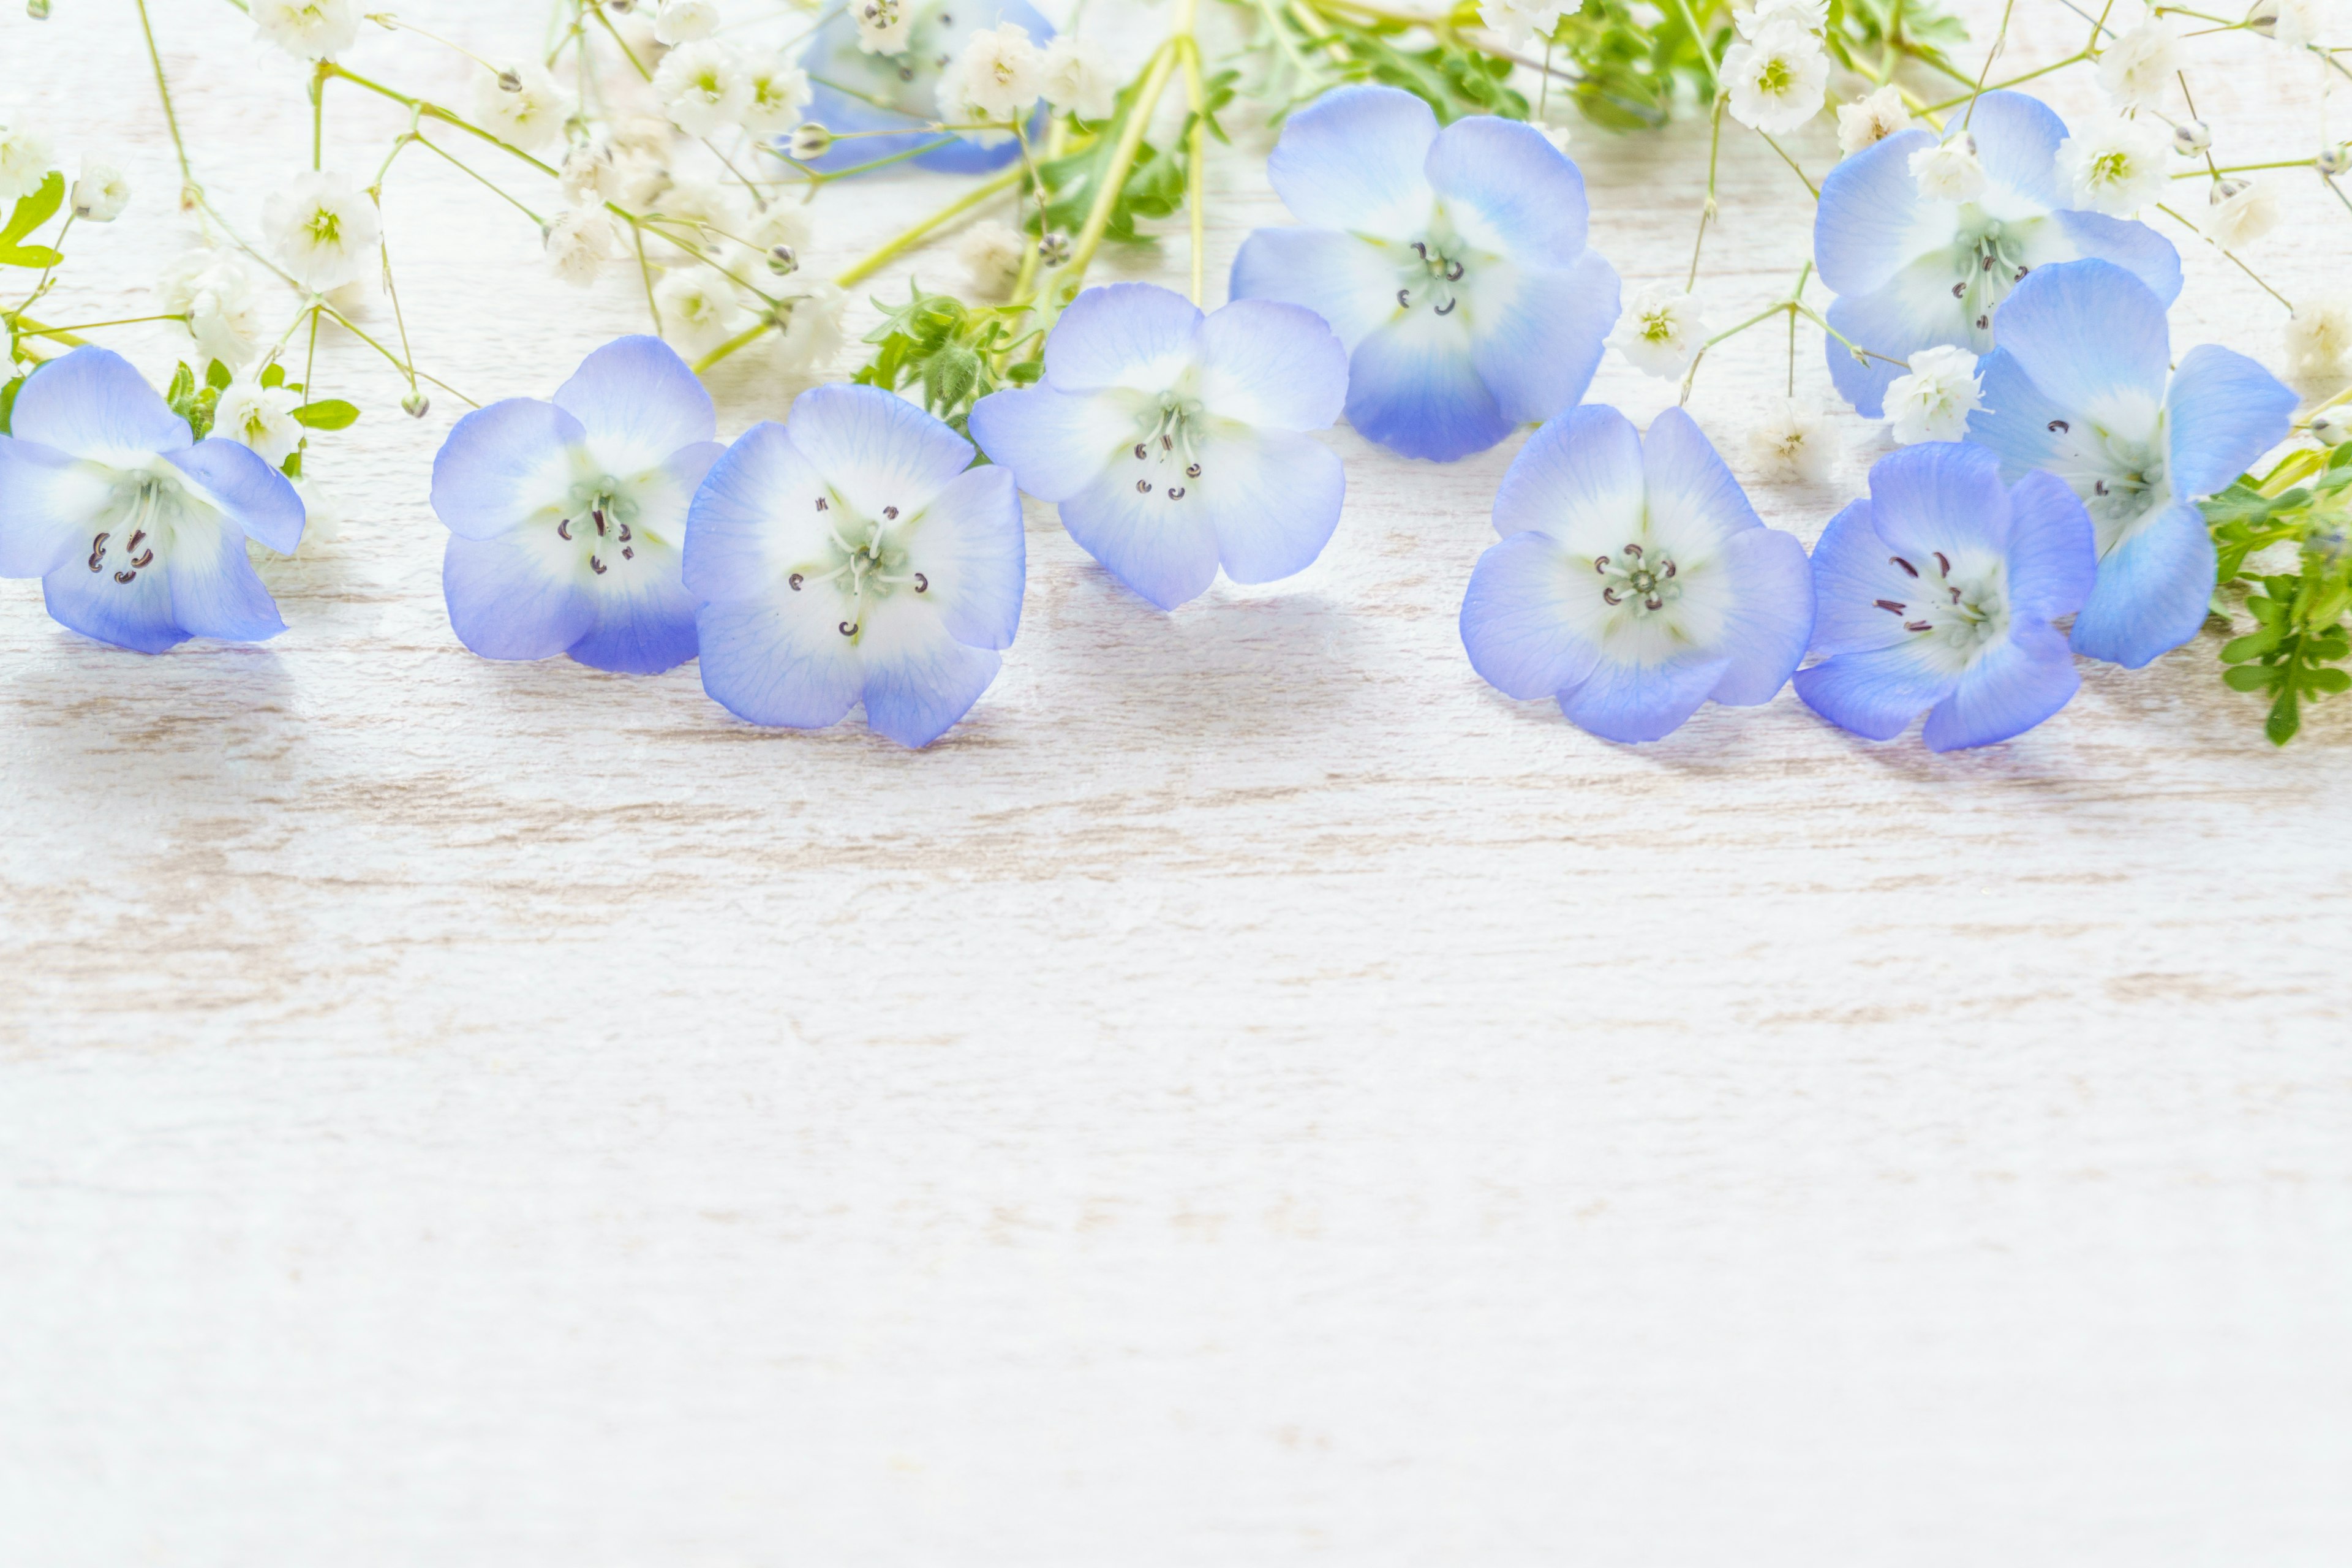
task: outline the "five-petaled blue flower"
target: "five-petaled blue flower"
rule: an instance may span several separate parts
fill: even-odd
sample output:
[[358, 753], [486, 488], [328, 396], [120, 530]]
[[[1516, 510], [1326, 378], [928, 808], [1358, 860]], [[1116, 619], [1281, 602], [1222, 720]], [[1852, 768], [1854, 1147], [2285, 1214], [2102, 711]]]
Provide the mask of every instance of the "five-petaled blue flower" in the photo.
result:
[[1361, 85], [1336, 89], [1288, 120], [1268, 163], [1269, 179], [1302, 227], [1256, 230], [1244, 245], [1232, 268], [1231, 295], [1299, 303], [1323, 316], [1350, 353], [1346, 416], [1366, 437], [1407, 456], [1449, 460], [1494, 446], [1520, 424], [1548, 420], [1579, 402], [1619, 311], [1619, 278], [1587, 243], [1587, 203], [1580, 171], [1529, 124], [1485, 116], [1463, 118], [1441, 131], [1428, 104], [1400, 89]]
[[1812, 552], [1817, 613], [1812, 651], [1828, 657], [1793, 677], [1800, 698], [1835, 724], [1874, 741], [1897, 737], [1924, 709], [1926, 743], [1937, 752], [1992, 743], [2029, 730], [2066, 704], [2080, 685], [2071, 650], [2051, 620], [2080, 608], [2096, 571], [2090, 519], [2067, 486], [2049, 473], [2030, 473], [2005, 489], [1994, 454], [1970, 443], [1922, 443], [1883, 458], [1869, 473], [1870, 498], [1849, 504], [1833, 518]]
[[1952, 139], [1972, 138], [1982, 188], [1962, 200], [1926, 195], [1909, 167], [1914, 155], [1938, 145], [1935, 132], [1915, 128], [1886, 138], [1841, 163], [1822, 182], [1814, 233], [1815, 261], [1824, 283], [1840, 296], [1828, 310], [1828, 322], [1853, 345], [1879, 356], [1862, 363], [1835, 337], [1824, 339], [1828, 367], [1839, 391], [1863, 416], [1880, 417], [1885, 389], [1914, 352], [1935, 345], [1959, 345], [1981, 355], [1992, 345], [1995, 314], [2012, 289], [2034, 268], [2086, 257], [2105, 258], [2132, 272], [2168, 305], [2182, 283], [2179, 256], [2169, 243], [2143, 224], [2068, 208], [2067, 183], [2055, 160], [2068, 130], [2053, 111], [2023, 94], [1995, 90], [1978, 99], [1965, 131], [1955, 129]]
[[2071, 644], [2081, 654], [2136, 668], [2190, 639], [2204, 621], [2215, 577], [2216, 552], [2196, 498], [2221, 489], [2286, 433], [2296, 395], [2246, 356], [2210, 344], [2191, 348], [2168, 380], [2170, 354], [2165, 308], [2133, 275], [2101, 260], [2084, 260], [2033, 272], [2005, 302], [1997, 325], [1997, 348], [1979, 363], [1986, 407], [1971, 416], [1968, 437], [1998, 453], [2005, 478], [2041, 468], [2065, 479], [2090, 512], [2100, 563], [2095, 584], [2073, 626]]
[[453, 629], [471, 650], [495, 659], [538, 659], [562, 652], [595, 668], [632, 674], [665, 671], [696, 656], [695, 605], [679, 578], [688, 504], [719, 452], [712, 400], [677, 354], [657, 338], [632, 335], [593, 351], [550, 401], [509, 398], [469, 413], [458, 421], [435, 458], [432, 505], [451, 533], [444, 561], [444, 589]]
[[[939, 87], [943, 72], [955, 65], [970, 37], [1007, 22], [1022, 26], [1041, 49], [1055, 30], [1026, 0], [894, 0], [900, 18], [892, 31], [904, 44], [897, 54], [863, 50], [855, 13], [864, 0], [835, 7], [812, 37], [799, 59], [812, 84], [807, 119], [835, 132], [856, 132], [807, 163], [828, 174], [905, 155], [913, 165], [956, 174], [982, 172], [1003, 166], [1019, 153], [1018, 141], [1002, 133], [955, 134], [924, 129], [940, 123]], [[1042, 107], [1028, 127], [1033, 136], [1042, 128]]]
[[785, 426], [765, 421], [746, 433], [718, 460], [694, 500], [686, 542], [686, 582], [698, 598], [702, 678], [707, 693], [740, 717], [762, 724], [817, 729], [835, 723], [862, 699], [869, 727], [910, 748], [927, 744], [961, 719], [993, 679], [1019, 626], [1026, 558], [1019, 498], [1009, 469], [971, 467], [972, 445], [914, 404], [871, 386], [827, 385], [801, 394]]
[[1477, 562], [1460, 615], [1460, 632], [1475, 668], [1490, 683], [1515, 699], [1555, 696], [1564, 714], [1581, 728], [1610, 740], [1638, 742], [1669, 735], [1709, 699], [1729, 705], [1765, 704], [1784, 686], [1804, 654], [1813, 623], [1813, 587], [1803, 548], [1793, 536], [1763, 526], [1737, 482], [1698, 426], [1678, 407], [1659, 415], [1644, 439], [1614, 407], [1580, 406], [1535, 433], [1512, 463], [1496, 495], [1493, 522], [1504, 538]]
[[1305, 431], [1328, 427], [1338, 415], [1348, 386], [1347, 355], [1322, 320], [1302, 308], [1264, 300], [1237, 300], [1207, 316], [1179, 294], [1150, 284], [1123, 284], [1087, 290], [1064, 312], [1045, 346], [1042, 385], [993, 393], [975, 405], [969, 425], [982, 447], [1031, 494], [1055, 504], [1071, 536], [1135, 592], [1165, 610], [1194, 598], [1213, 583], [1220, 563], [1236, 583], [1261, 583], [1289, 575], [1311, 563], [1333, 532], [1346, 489], [1341, 461]]
[[55, 620], [89, 637], [145, 653], [158, 653], [194, 636], [257, 642], [286, 629], [275, 605], [247, 559], [247, 537], [287, 555], [299, 547], [305, 508], [289, 480], [249, 447], [221, 437], [194, 442], [188, 424], [119, 354], [84, 345], [40, 368], [22, 385], [13, 411], [13, 436], [0, 436], [0, 576], [43, 577], [46, 605]]

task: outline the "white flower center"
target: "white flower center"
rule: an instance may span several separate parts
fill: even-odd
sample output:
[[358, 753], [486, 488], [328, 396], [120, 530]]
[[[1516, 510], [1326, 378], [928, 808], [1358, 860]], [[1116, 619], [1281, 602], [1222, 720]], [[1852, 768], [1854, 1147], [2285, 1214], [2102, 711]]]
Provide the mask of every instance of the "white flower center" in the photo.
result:
[[1400, 255], [1400, 287], [1395, 295], [1400, 309], [1409, 310], [1426, 305], [1437, 316], [1450, 315], [1459, 304], [1471, 248], [1442, 219], [1433, 223], [1425, 237], [1402, 247], [1410, 256]]
[[1906, 630], [1925, 640], [1953, 668], [1966, 668], [1987, 648], [2006, 637], [2010, 623], [2003, 564], [1996, 558], [1956, 567], [1942, 552], [1931, 552], [1918, 563], [1898, 554], [1888, 559], [1917, 584], [1905, 600], [1880, 598], [1875, 606], [1901, 618]]
[[608, 474], [576, 480], [561, 507], [563, 514], [554, 528], [559, 538], [578, 547], [594, 576], [605, 576], [615, 565], [635, 562], [637, 539], [635, 529], [639, 518], [639, 504], [621, 480]]
[[1661, 550], [1645, 551], [1640, 543], [1628, 542], [1618, 553], [1596, 556], [1593, 568], [1601, 580], [1601, 598], [1616, 612], [1620, 619], [1642, 620], [1666, 610], [1683, 596], [1677, 563]]
[[1133, 461], [1147, 465], [1134, 483], [1137, 493], [1147, 496], [1158, 489], [1171, 501], [1183, 501], [1192, 482], [1200, 479], [1203, 471], [1199, 447], [1205, 432], [1205, 418], [1201, 402], [1173, 390], [1162, 394], [1156, 404], [1147, 404], [1139, 416], [1137, 427], [1139, 437], [1130, 449]]
[[119, 474], [107, 509], [101, 515], [106, 526], [94, 532], [85, 563], [91, 574], [109, 574], [117, 585], [128, 585], [168, 552], [176, 521], [197, 503], [175, 479], [149, 470]]
[[886, 503], [879, 518], [859, 518], [835, 491], [814, 499], [814, 510], [826, 515], [828, 539], [822, 558], [829, 569], [814, 573], [793, 572], [786, 582], [793, 593], [803, 592], [818, 584], [833, 583], [849, 605], [835, 628], [842, 637], [856, 641], [863, 632], [867, 607], [904, 587], [919, 595], [929, 592], [929, 576], [913, 568], [901, 533], [916, 519], [902, 517], [899, 506]]
[[[2032, 222], [2005, 224], [1972, 205], [1963, 210], [1951, 253], [1957, 279], [1950, 291], [1961, 303], [1969, 327], [1978, 334], [1990, 333], [1992, 313], [2030, 268], [2024, 258]], [[1990, 345], [1989, 337], [1976, 340], [1979, 351]]]
[[2098, 551], [2102, 557], [2134, 532], [2137, 525], [2169, 503], [2171, 496], [2165, 454], [2165, 418], [2159, 412], [2147, 436], [2132, 437], [2091, 416], [2052, 419], [2047, 428], [2056, 440], [2050, 468], [2066, 480], [2083, 501], [2094, 522]]

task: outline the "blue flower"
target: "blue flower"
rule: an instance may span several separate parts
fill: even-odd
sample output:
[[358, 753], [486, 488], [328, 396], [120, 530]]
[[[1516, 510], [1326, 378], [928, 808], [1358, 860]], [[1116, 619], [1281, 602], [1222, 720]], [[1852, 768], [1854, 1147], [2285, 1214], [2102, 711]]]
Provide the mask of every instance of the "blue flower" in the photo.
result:
[[1661, 413], [1643, 439], [1615, 408], [1580, 406], [1535, 433], [1512, 463], [1496, 495], [1493, 522], [1505, 538], [1484, 553], [1474, 571], [1459, 619], [1462, 639], [1479, 675], [1514, 699], [1555, 696], [1564, 714], [1581, 728], [1613, 742], [1649, 742], [1672, 733], [1706, 700], [1742, 706], [1767, 703], [1788, 681], [1805, 650], [1813, 623], [1813, 587], [1803, 548], [1791, 535], [1765, 528], [1707, 438], [1679, 407]]
[[436, 458], [430, 500], [450, 533], [442, 576], [452, 626], [469, 649], [493, 659], [538, 659], [562, 653], [596, 668], [639, 674], [667, 670], [696, 656], [695, 605], [679, 579], [688, 503], [720, 450], [709, 396], [676, 353], [656, 337], [631, 335], [594, 350], [550, 401], [511, 398], [467, 414], [454, 427]]
[[1334, 531], [1346, 489], [1340, 459], [1305, 432], [1329, 426], [1347, 389], [1347, 356], [1322, 320], [1298, 306], [1239, 300], [1207, 316], [1180, 295], [1150, 284], [1121, 284], [1086, 291], [1060, 317], [1045, 348], [1045, 377], [1038, 387], [996, 392], [977, 403], [969, 424], [982, 447], [1031, 494], [1055, 504], [1071, 536], [1138, 595], [1168, 610], [1200, 595], [1221, 565], [1236, 583], [1263, 583], [1292, 574], [1313, 562]]
[[1837, 513], [1814, 549], [1812, 565], [1818, 608], [1812, 651], [1827, 658], [1793, 677], [1799, 697], [1832, 722], [1872, 740], [1892, 739], [1926, 709], [1925, 742], [1937, 752], [1998, 742], [2032, 728], [2064, 706], [2080, 685], [2070, 650], [2051, 620], [2080, 608], [2096, 571], [2090, 519], [2063, 481], [2034, 472], [2004, 489], [1993, 453], [1968, 443], [1922, 443], [1885, 456], [1869, 473], [1870, 495]]
[[1494, 446], [1520, 424], [1551, 419], [1582, 397], [1619, 310], [1619, 279], [1608, 262], [1587, 247], [1587, 202], [1579, 169], [1530, 125], [1481, 115], [1440, 129], [1427, 103], [1396, 88], [1352, 85], [1331, 92], [1287, 121], [1268, 163], [1269, 179], [1302, 227], [1256, 230], [1234, 260], [1230, 294], [1298, 303], [1324, 317], [1350, 354], [1346, 416], [1365, 437], [1407, 456], [1449, 460]]
[[[824, 173], [866, 164], [924, 146], [929, 149], [904, 161], [919, 167], [956, 174], [985, 172], [1003, 165], [1019, 153], [1017, 140], [1001, 133], [950, 136], [922, 128], [940, 122], [937, 91], [943, 72], [958, 59], [969, 37], [1007, 22], [1021, 26], [1040, 48], [1054, 36], [1055, 28], [1024, 0], [898, 0], [904, 47], [899, 53], [885, 54], [863, 50], [855, 15], [859, 0], [835, 8], [810, 40], [799, 61], [812, 83], [807, 119], [835, 132], [860, 132], [807, 163]], [[1042, 109], [1030, 126], [1033, 135], [1042, 127]]]
[[2251, 359], [2214, 345], [2193, 347], [2168, 380], [2170, 353], [2164, 305], [2132, 274], [2103, 261], [2084, 260], [2037, 270], [2018, 287], [2000, 310], [1995, 351], [1979, 363], [1986, 407], [1970, 417], [1968, 437], [1998, 453], [2006, 479], [2040, 468], [2065, 479], [2086, 507], [2095, 530], [2098, 578], [2072, 630], [2076, 652], [2135, 668], [2190, 639], [2204, 621], [2215, 578], [2215, 550], [2196, 498], [2221, 489], [2286, 433], [2297, 396]]
[[687, 535], [685, 579], [698, 598], [704, 689], [737, 715], [756, 723], [816, 729], [835, 723], [862, 699], [869, 727], [910, 748], [927, 744], [961, 719], [993, 679], [1019, 626], [1025, 560], [1020, 501], [1011, 472], [999, 467], [971, 468], [972, 445], [923, 409], [875, 387], [829, 384], [800, 395], [784, 426], [765, 421], [746, 433], [717, 461], [694, 501]]
[[[2086, 257], [2107, 259], [2134, 273], [2168, 305], [2180, 289], [2180, 265], [2172, 245], [2141, 223], [2066, 208], [2068, 184], [2055, 161], [2067, 128], [2049, 108], [2021, 93], [1984, 93], [1955, 142], [1972, 137], [1982, 187], [1962, 200], [1925, 195], [1910, 166], [1915, 155], [1938, 146], [1935, 133], [1919, 128], [1895, 134], [1846, 159], [1823, 180], [1814, 231], [1814, 258], [1823, 282], [1839, 295], [1826, 318], [1852, 344], [1900, 363], [1923, 347], [1950, 344], [1981, 354], [1990, 347], [1995, 310], [2031, 268]], [[1862, 415], [1878, 418], [1886, 384], [1905, 368], [1880, 358], [1859, 363], [1844, 344], [1825, 338], [1827, 365], [1839, 390]]]
[[225, 438], [193, 441], [190, 427], [124, 359], [104, 349], [84, 345], [40, 368], [23, 384], [13, 410], [13, 436], [0, 436], [0, 576], [42, 577], [47, 608], [58, 623], [94, 638], [144, 653], [159, 653], [194, 636], [257, 642], [286, 629], [275, 605], [247, 559], [248, 536], [284, 555], [297, 550], [305, 521], [303, 503], [287, 479], [250, 448]]

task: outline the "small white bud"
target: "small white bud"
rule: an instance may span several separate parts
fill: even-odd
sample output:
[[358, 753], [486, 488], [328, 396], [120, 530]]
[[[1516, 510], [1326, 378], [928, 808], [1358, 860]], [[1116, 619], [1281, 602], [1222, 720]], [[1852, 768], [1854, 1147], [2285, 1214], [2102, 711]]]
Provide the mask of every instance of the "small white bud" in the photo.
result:
[[2314, 416], [2308, 427], [2310, 435], [2325, 446], [2333, 447], [2352, 440], [2352, 409], [2338, 407], [2326, 410]]
[[401, 399], [401, 408], [413, 418], [423, 418], [431, 406], [429, 398], [419, 390], [413, 390]]
[[2323, 150], [2315, 159], [2315, 164], [2320, 174], [2330, 178], [2337, 176], [2352, 166], [2352, 144], [2338, 144]]
[[804, 162], [823, 155], [830, 147], [834, 140], [833, 133], [820, 122], [806, 121], [794, 128], [790, 140], [790, 156], [795, 160]]
[[797, 270], [799, 263], [793, 247], [788, 245], [780, 244], [771, 247], [767, 254], [766, 264], [769, 270], [778, 276], [789, 276]]
[[71, 208], [78, 219], [94, 222], [110, 222], [120, 216], [129, 202], [130, 187], [122, 172], [112, 165], [85, 157], [80, 174], [70, 193]]
[[2172, 142], [2176, 152], [2186, 157], [2194, 157], [2207, 151], [2211, 146], [2211, 134], [2210, 127], [2200, 120], [2192, 120], [2176, 126], [2172, 133]]

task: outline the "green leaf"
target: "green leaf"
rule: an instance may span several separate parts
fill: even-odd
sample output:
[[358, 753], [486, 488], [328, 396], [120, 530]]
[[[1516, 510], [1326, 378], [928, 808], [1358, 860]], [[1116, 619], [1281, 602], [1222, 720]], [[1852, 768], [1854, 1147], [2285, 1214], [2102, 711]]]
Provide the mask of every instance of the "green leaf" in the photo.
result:
[[2232, 689], [2242, 692], [2251, 692], [2271, 689], [2276, 683], [2276, 676], [2273, 667], [2242, 664], [2224, 671], [2223, 681]]
[[2352, 673], [2339, 668], [2321, 667], [2307, 670], [2303, 679], [2306, 691], [2316, 693], [2339, 694], [2352, 688]]
[[52, 171], [36, 190], [16, 202], [5, 225], [0, 226], [0, 264], [43, 269], [55, 265], [62, 258], [60, 253], [47, 247], [24, 245], [22, 240], [58, 211], [65, 196], [66, 184], [62, 171]]
[[2279, 646], [2280, 635], [2268, 628], [2226, 642], [2219, 654], [2224, 663], [2239, 664], [2273, 651]]
[[225, 390], [234, 379], [234, 374], [226, 363], [215, 358], [208, 366], [205, 374], [205, 384], [215, 391]]
[[194, 398], [195, 384], [194, 371], [184, 363], [180, 363], [165, 392], [165, 400], [174, 410], [184, 416], [187, 404]]
[[2296, 693], [2290, 682], [2278, 697], [2265, 723], [2265, 733], [2275, 746], [2284, 747], [2299, 731], [2300, 716]]
[[258, 380], [263, 388], [275, 388], [285, 383], [286, 374], [283, 363], [274, 361], [262, 369]]
[[15, 376], [0, 386], [0, 436], [10, 432], [14, 405], [19, 391], [28, 377], [28, 374]]
[[338, 399], [328, 399], [304, 404], [290, 411], [291, 417], [308, 428], [325, 430], [340, 430], [349, 426], [358, 418], [360, 410], [350, 402]]

